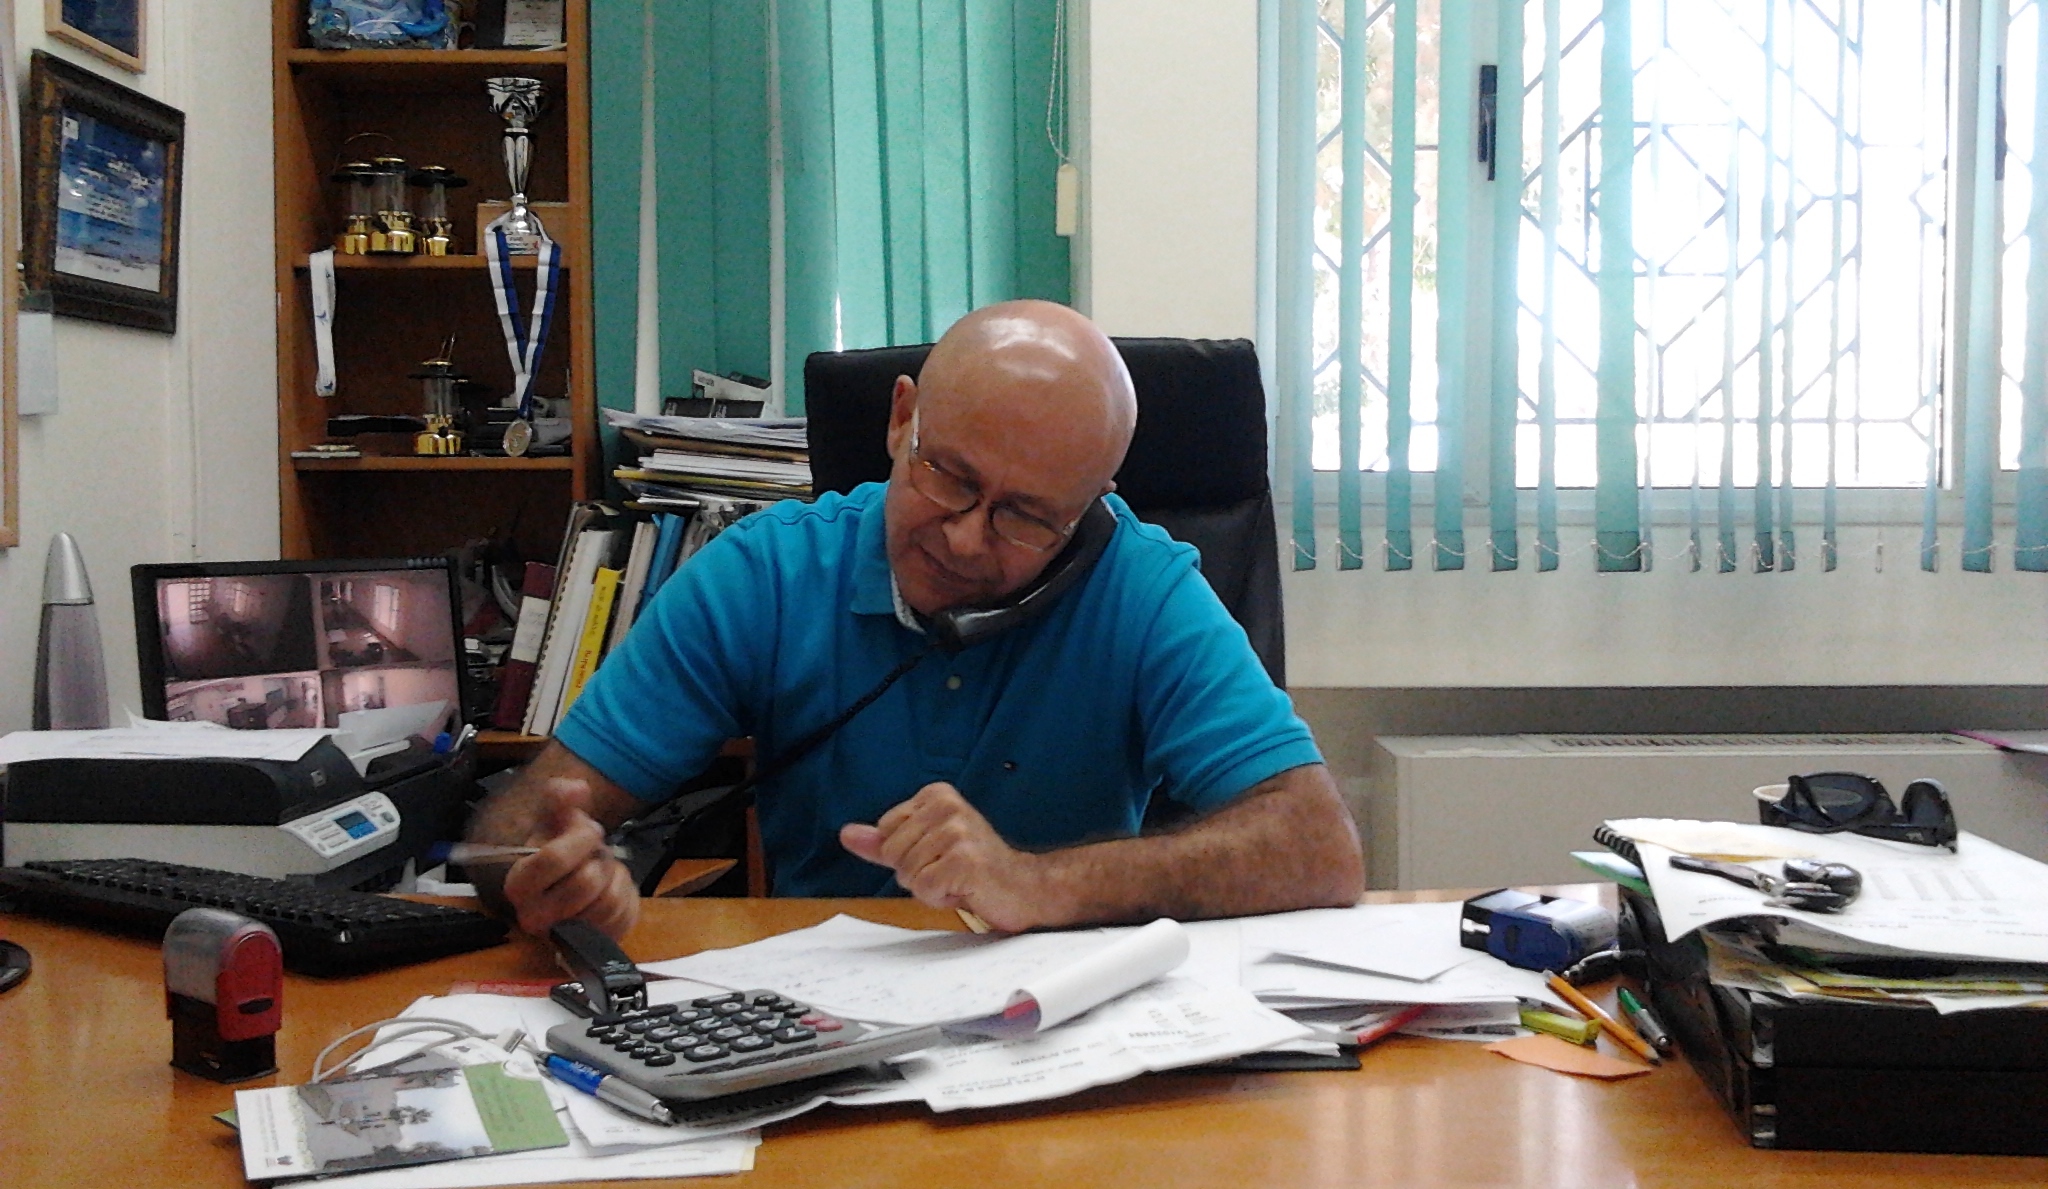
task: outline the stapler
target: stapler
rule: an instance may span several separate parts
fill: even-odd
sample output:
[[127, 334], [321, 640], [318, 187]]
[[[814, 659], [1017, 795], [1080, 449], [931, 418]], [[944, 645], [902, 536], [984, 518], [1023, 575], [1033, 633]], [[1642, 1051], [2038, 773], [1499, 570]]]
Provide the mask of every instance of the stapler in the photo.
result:
[[582, 1018], [587, 1019], [646, 1008], [645, 975], [610, 937], [582, 920], [566, 920], [549, 929], [557, 962], [572, 979], [551, 988], [551, 999]]

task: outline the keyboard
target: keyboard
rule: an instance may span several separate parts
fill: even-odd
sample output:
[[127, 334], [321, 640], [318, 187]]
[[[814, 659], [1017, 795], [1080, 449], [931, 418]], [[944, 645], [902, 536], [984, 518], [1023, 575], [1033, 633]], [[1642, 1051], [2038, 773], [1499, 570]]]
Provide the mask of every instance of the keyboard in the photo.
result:
[[60, 920], [104, 925], [160, 937], [171, 921], [190, 907], [216, 907], [268, 924], [280, 941], [284, 966], [298, 973], [320, 975], [350, 973], [412, 963], [496, 945], [507, 936], [508, 925], [480, 912], [197, 867], [140, 859], [43, 860], [0, 869], [0, 898], [21, 910]]

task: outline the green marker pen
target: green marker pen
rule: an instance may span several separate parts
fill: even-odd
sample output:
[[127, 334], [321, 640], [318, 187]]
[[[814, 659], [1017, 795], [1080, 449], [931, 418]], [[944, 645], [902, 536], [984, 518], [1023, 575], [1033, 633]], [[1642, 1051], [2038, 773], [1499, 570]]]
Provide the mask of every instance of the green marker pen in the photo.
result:
[[1630, 990], [1624, 987], [1618, 990], [1617, 999], [1625, 1017], [1658, 1052], [1668, 1054], [1673, 1048], [1671, 1036], [1651, 1009], [1636, 998]]

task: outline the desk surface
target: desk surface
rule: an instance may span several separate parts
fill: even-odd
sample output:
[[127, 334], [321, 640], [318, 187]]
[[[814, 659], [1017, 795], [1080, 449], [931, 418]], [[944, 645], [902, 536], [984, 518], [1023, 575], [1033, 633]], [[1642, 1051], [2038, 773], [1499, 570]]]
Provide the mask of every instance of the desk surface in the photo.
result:
[[[1358, 1073], [1157, 1075], [1034, 1106], [935, 1116], [921, 1106], [823, 1110], [770, 1128], [744, 1186], [1148, 1186], [1440, 1185], [1647, 1186], [2037, 1185], [2048, 1179], [2048, 1159], [1753, 1151], [1682, 1060], [1617, 1085], [1585, 1081], [1510, 1062], [1471, 1044], [1396, 1038], [1366, 1052]], [[208, 1117], [232, 1104], [232, 1089], [171, 1070], [158, 946], [24, 917], [0, 916], [0, 933], [33, 951], [35, 973], [0, 1001], [0, 1180], [21, 1186], [233, 1186], [242, 1184], [236, 1139]], [[288, 976], [278, 1054], [285, 1083], [304, 1080], [316, 1051], [347, 1029], [396, 1013], [420, 994], [445, 993], [455, 980], [555, 977], [542, 946], [525, 939], [490, 950], [344, 981]], [[651, 900], [625, 948], [639, 960], [664, 959], [816, 923], [839, 911], [909, 927], [958, 927], [954, 919], [906, 901]], [[1375, 894], [1368, 899], [1428, 899], [1431, 895]]]

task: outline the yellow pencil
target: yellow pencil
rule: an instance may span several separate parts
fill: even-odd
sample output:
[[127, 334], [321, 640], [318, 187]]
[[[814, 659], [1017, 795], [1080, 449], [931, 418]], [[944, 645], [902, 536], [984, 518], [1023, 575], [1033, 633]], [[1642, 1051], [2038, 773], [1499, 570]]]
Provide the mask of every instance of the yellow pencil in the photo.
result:
[[1661, 1059], [1654, 1048], [1628, 1025], [1604, 1010], [1556, 973], [1545, 971], [1547, 985], [1569, 1004], [1589, 1018], [1598, 1020], [1608, 1034], [1651, 1064], [1661, 1064]]

